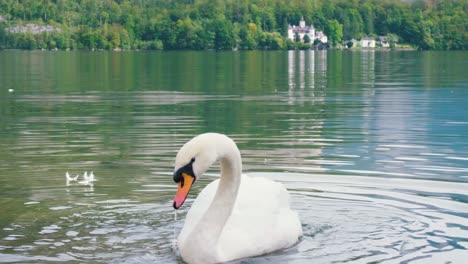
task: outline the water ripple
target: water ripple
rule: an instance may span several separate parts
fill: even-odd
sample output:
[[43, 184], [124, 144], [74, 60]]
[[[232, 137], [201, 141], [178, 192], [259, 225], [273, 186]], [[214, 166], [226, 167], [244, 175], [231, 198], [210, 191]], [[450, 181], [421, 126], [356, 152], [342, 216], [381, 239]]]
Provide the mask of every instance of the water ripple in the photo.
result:
[[[49, 62], [72, 53], [0, 53], [0, 61], [7, 56], [26, 58], [33, 64], [27, 67], [18, 58], [3, 65], [12, 65], [13, 72], [0, 77], [0, 87], [14, 87], [14, 95], [0, 90], [0, 243], [0, 262], [182, 263], [173, 242], [184, 221], [175, 221], [171, 203], [176, 187], [172, 180], [173, 164], [177, 149], [194, 135], [209, 131], [228, 133], [238, 144], [242, 155], [244, 172], [257, 176], [269, 177], [284, 183], [290, 191], [292, 207], [300, 213], [305, 235], [295, 247], [235, 263], [311, 263], [345, 263], [463, 263], [468, 249], [468, 165], [467, 117], [465, 113], [468, 81], [462, 67], [466, 53], [379, 52], [372, 50], [362, 52], [304, 51], [248, 53], [121, 53], [77, 53], [80, 74], [69, 76], [77, 69], [61, 61]], [[93, 170], [98, 180], [92, 186], [65, 182], [64, 172], [68, 171], [73, 175]], [[193, 192], [199, 191], [218, 174], [219, 164], [193, 187]], [[188, 206], [179, 212], [178, 219], [184, 219]], [[438, 71], [441, 59], [446, 71]], [[195, 194], [186, 199], [189, 206]], [[88, 56], [98, 59], [89, 64]], [[44, 80], [44, 71], [52, 73]]]

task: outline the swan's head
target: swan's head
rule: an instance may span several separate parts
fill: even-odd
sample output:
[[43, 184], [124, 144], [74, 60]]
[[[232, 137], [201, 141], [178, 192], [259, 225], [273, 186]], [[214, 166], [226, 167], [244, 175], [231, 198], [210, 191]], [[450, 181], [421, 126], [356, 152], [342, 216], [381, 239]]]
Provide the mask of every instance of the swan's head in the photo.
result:
[[206, 133], [195, 137], [182, 146], [176, 157], [175, 164], [175, 171], [173, 177], [174, 181], [178, 184], [178, 189], [173, 202], [173, 206], [176, 210], [183, 204], [190, 190], [193, 183], [202, 176], [217, 159], [219, 155], [216, 145], [220, 143], [216, 139], [223, 135], [211, 133]]

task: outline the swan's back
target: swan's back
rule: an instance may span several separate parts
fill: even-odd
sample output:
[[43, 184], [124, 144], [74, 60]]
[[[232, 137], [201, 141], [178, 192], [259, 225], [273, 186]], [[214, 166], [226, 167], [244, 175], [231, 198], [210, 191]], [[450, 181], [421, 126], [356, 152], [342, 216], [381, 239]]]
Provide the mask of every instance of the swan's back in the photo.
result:
[[[241, 184], [234, 208], [222, 232], [218, 242], [218, 251], [220, 255], [221, 261], [225, 261], [263, 254], [294, 245], [302, 234], [302, 228], [297, 214], [289, 208], [289, 194], [282, 184], [260, 177], [250, 177], [242, 175]], [[208, 208], [216, 192], [220, 180], [216, 180], [205, 187], [194, 202], [186, 218], [186, 222], [182, 231], [179, 237], [179, 243], [182, 245], [189, 234], [199, 221]]]

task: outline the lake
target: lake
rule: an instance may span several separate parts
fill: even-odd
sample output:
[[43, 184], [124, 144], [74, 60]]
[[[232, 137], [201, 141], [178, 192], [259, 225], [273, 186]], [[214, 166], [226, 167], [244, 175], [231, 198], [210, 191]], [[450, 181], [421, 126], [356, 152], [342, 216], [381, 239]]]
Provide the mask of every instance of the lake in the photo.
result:
[[[294, 247], [266, 255], [237, 261], [233, 263], [412, 263], [462, 263], [468, 255], [468, 52], [365, 51], [200, 52], [80, 52], [2, 51], [0, 57], [0, 262], [141, 263], [182, 263], [174, 241], [183, 224], [185, 214], [199, 191], [217, 176], [219, 167], [215, 167], [196, 183], [186, 203], [175, 218], [172, 201], [177, 187], [172, 180], [175, 156], [181, 145], [197, 134], [210, 131], [229, 134], [237, 143], [242, 155], [244, 173], [254, 176], [264, 176], [283, 183], [291, 193], [291, 205], [301, 218], [304, 235]], [[67, 171], [73, 176], [93, 171], [97, 181], [93, 183], [66, 181], [65, 175]]]

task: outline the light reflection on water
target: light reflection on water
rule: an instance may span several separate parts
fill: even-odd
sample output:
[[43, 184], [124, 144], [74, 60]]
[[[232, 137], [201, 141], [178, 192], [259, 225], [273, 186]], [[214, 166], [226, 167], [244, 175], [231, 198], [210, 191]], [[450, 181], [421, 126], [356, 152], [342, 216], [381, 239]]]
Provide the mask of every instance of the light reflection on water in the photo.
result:
[[[133, 90], [125, 82], [114, 90], [96, 88], [93, 74], [85, 71], [80, 86], [89, 78], [89, 90], [42, 89], [38, 79], [23, 88], [15, 86], [15, 94], [1, 94], [0, 146], [3, 151], [0, 169], [0, 262], [42, 262], [169, 263], [181, 262], [172, 242], [182, 225], [188, 206], [183, 207], [175, 222], [171, 201], [176, 188], [171, 179], [173, 159], [179, 147], [194, 135], [208, 131], [226, 132], [235, 139], [241, 149], [245, 172], [254, 176], [265, 176], [284, 183], [291, 193], [293, 208], [298, 211], [303, 222], [304, 236], [297, 245], [289, 249], [242, 261], [250, 263], [327, 263], [412, 262], [419, 263], [462, 262], [468, 251], [468, 179], [467, 116], [461, 113], [468, 97], [466, 75], [456, 73], [457, 60], [452, 57], [453, 69], [442, 76], [426, 77], [434, 70], [423, 61], [427, 53], [382, 53], [370, 51], [361, 53], [307, 52], [271, 53], [199, 53], [189, 54], [196, 61], [212, 56], [226, 63], [209, 62], [207, 67], [221, 68], [213, 77], [202, 74], [206, 90], [190, 92], [178, 89], [186, 84], [174, 76], [174, 68], [158, 69], [159, 81], [144, 75], [138, 80], [143, 86]], [[64, 174], [67, 170], [73, 175], [93, 170], [98, 180], [91, 186], [71, 181], [67, 187]], [[173, 56], [175, 68], [182, 66], [183, 53], [149, 53], [147, 57]], [[217, 90], [223, 77], [228, 81], [237, 80], [238, 90]], [[216, 168], [195, 185], [195, 192], [201, 190], [216, 174]], [[153, 89], [147, 85], [174, 87], [174, 90]], [[247, 68], [254, 74], [260, 72], [262, 77], [252, 77], [241, 69]], [[241, 57], [240, 66], [225, 66]], [[3, 85], [22, 81], [2, 79]], [[447, 63], [436, 55], [437, 64]], [[130, 52], [130, 60], [141, 55]], [[227, 67], [234, 76], [223, 76], [226, 72]], [[277, 69], [267, 68], [273, 62]]]

